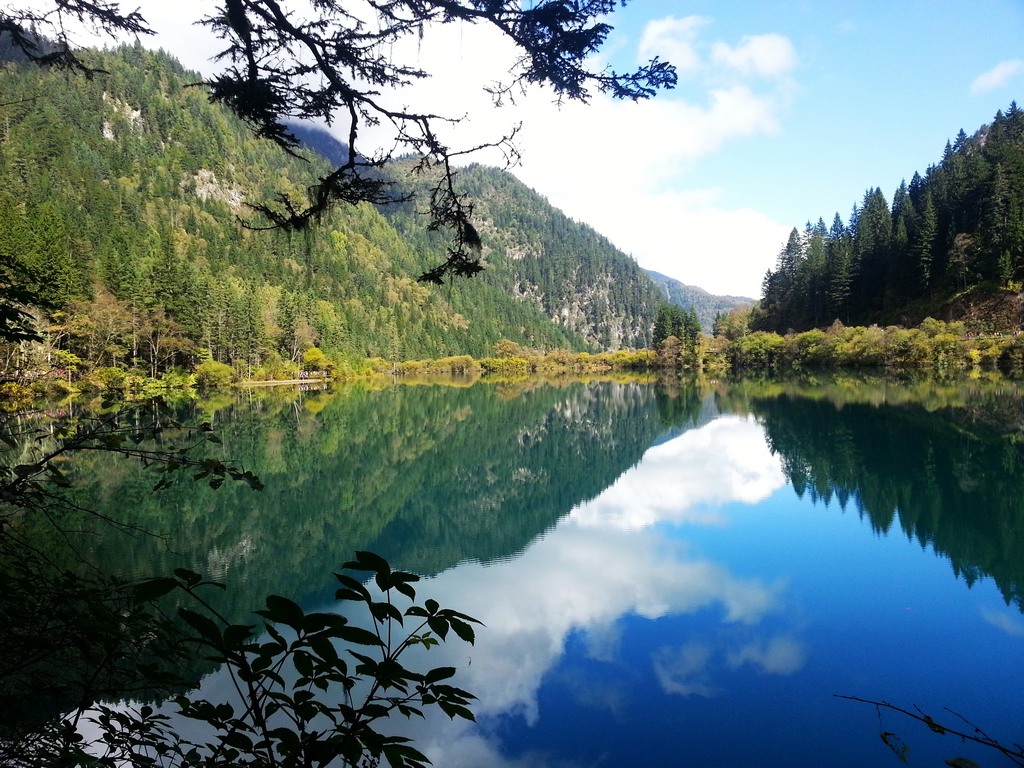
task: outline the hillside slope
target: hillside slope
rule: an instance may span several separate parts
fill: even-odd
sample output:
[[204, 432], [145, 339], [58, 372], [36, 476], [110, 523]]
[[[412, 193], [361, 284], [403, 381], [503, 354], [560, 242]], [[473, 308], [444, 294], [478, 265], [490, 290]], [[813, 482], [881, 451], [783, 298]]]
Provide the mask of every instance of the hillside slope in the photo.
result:
[[[542, 196], [522, 184], [507, 171], [475, 165], [460, 171], [462, 183], [476, 209], [487, 252], [487, 264], [499, 267], [483, 278], [485, 282], [499, 283], [525, 297], [529, 297], [553, 319], [579, 332], [595, 343], [637, 346], [647, 342], [643, 319], [663, 301], [696, 312], [703, 330], [710, 334], [716, 315], [755, 303], [750, 297], [718, 296], [655, 271], [639, 268], [633, 260], [589, 227], [568, 219]], [[297, 124], [292, 129], [303, 145], [336, 164], [344, 161], [347, 148], [325, 130]], [[412, 207], [390, 206], [381, 209], [409, 239], [419, 239], [422, 227], [409, 215]], [[594, 274], [599, 274], [607, 290], [594, 289]], [[641, 272], [654, 284], [657, 294], [651, 294]], [[582, 268], [584, 280], [570, 271]], [[409, 162], [398, 164], [408, 170]], [[436, 241], [426, 247], [437, 248]]]
[[45, 344], [35, 351], [51, 359], [58, 350], [75, 366], [137, 366], [157, 373], [207, 357], [251, 371], [281, 359], [298, 359], [311, 344], [342, 357], [416, 358], [461, 354], [486, 355], [502, 337], [539, 349], [638, 346], [648, 340], [655, 297], [653, 287], [630, 261], [586, 227], [569, 221], [506, 174], [486, 169], [467, 170], [461, 177], [477, 196], [489, 267], [481, 277], [438, 287], [415, 280], [444, 256], [444, 240], [408, 209], [380, 212], [367, 205], [338, 209], [307, 235], [288, 236], [241, 226], [253, 216], [246, 203], [269, 201], [280, 191], [300, 194], [325, 167], [312, 153], [306, 161], [290, 157], [268, 142], [254, 140], [240, 120], [211, 104], [173, 57], [136, 47], [87, 54], [108, 73], [90, 80], [12, 62], [0, 65], [0, 101], [6, 105], [0, 147], [0, 253], [34, 274], [36, 286], [49, 306]]
[[[474, 208], [474, 221], [483, 242], [482, 262], [487, 268], [474, 279], [537, 308], [565, 331], [582, 336], [593, 348], [610, 349], [645, 347], [650, 341], [651, 328], [661, 298], [649, 278], [635, 262], [589, 226], [570, 219], [539, 194], [506, 171], [476, 164], [458, 170], [457, 182]], [[422, 205], [402, 204], [381, 209], [396, 228], [418, 251], [443, 253], [443, 234], [426, 232], [423, 225]], [[425, 196], [431, 179], [412, 173], [413, 160], [396, 163], [392, 169], [404, 185], [417, 186]]]

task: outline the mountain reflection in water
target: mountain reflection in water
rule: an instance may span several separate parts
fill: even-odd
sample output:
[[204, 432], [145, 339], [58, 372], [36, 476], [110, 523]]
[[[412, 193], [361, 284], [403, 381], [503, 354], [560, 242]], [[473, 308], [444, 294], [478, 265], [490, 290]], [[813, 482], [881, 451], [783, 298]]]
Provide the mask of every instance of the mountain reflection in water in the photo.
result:
[[[948, 705], [1008, 744], [1024, 740], [1022, 585], [1024, 581], [1024, 478], [1020, 393], [975, 387], [845, 384], [807, 389], [757, 384], [666, 390], [647, 384], [605, 382], [516, 389], [415, 387], [318, 395], [281, 404], [233, 404], [215, 414], [227, 454], [244, 459], [269, 487], [265, 499], [186, 491], [179, 516], [149, 504], [139, 510], [141, 525], [163, 522], [174, 550], [197, 571], [218, 551], [237, 612], [271, 591], [294, 595], [311, 608], [327, 604], [329, 572], [354, 549], [372, 549], [426, 577], [419, 591], [484, 621], [475, 647], [454, 644], [431, 651], [430, 665], [458, 666], [458, 684], [476, 694], [477, 725], [443, 718], [395, 722], [440, 766], [566, 766], [659, 764], [864, 766], [897, 762], [878, 736], [875, 710], [833, 698], [834, 693], [879, 698], [941, 716]], [[909, 743], [911, 765], [935, 764], [958, 755], [988, 757], [887, 714], [882, 725]], [[174, 556], [158, 550], [143, 555], [136, 541], [133, 568], [165, 567]], [[110, 494], [110, 478], [92, 489]]]

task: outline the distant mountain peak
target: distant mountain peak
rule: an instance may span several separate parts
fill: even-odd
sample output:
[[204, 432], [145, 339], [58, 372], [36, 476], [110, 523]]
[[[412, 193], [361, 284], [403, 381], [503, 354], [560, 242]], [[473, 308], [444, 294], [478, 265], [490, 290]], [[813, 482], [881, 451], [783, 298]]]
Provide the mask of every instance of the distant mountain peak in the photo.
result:
[[749, 297], [735, 296], [722, 296], [714, 295], [700, 287], [688, 285], [654, 270], [644, 270], [668, 302], [686, 309], [694, 308], [702, 328], [706, 332], [710, 332], [716, 316], [720, 313], [727, 313], [735, 309], [753, 304], [755, 300]]

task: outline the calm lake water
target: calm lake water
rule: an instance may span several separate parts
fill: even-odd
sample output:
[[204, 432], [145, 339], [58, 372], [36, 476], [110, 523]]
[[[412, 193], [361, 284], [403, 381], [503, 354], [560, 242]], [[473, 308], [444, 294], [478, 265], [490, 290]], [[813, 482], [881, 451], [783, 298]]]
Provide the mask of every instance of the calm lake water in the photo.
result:
[[[85, 494], [134, 513], [131, 521], [166, 534], [165, 540], [103, 538], [91, 542], [97, 555], [140, 575], [184, 565], [230, 583], [225, 608], [239, 620], [270, 591], [289, 595], [309, 609], [326, 608], [334, 591], [330, 573], [356, 549], [370, 549], [425, 577], [418, 593], [483, 620], [475, 647], [456, 641], [430, 652], [429, 664], [458, 666], [457, 684], [476, 694], [477, 725], [440, 717], [395, 724], [440, 766], [850, 766], [899, 765], [878, 733], [894, 730], [909, 747], [909, 765], [934, 766], [962, 754], [990, 766], [1004, 760], [894, 714], [834, 697], [841, 694], [884, 700], [952, 722], [950, 708], [1005, 743], [1024, 742], [1024, 405], [1020, 391], [998, 386], [832, 382], [813, 386], [750, 384], [668, 390], [653, 384], [605, 381], [551, 385], [402, 386], [376, 391], [357, 388], [330, 393], [267, 392], [203, 403], [191, 417], [213, 422], [229, 455], [260, 475], [267, 490], [184, 488], [162, 501], [121, 464], [111, 464]], [[202, 686], [220, 686], [216, 672]]]

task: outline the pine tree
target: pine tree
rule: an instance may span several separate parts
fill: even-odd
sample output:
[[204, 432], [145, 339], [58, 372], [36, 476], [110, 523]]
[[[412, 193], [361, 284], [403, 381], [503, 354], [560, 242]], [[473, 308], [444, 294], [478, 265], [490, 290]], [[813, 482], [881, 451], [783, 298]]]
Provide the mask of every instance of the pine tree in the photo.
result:
[[827, 289], [825, 242], [829, 231], [820, 217], [818, 221], [813, 227], [809, 224], [805, 231], [806, 255], [798, 269], [798, 293], [802, 319], [801, 328], [808, 325], [817, 326], [823, 321], [827, 299]]
[[892, 218], [888, 203], [878, 187], [865, 193], [855, 227], [851, 226], [853, 233], [854, 260], [857, 265], [857, 273], [854, 281], [851, 298], [856, 312], [862, 312], [882, 306], [885, 290], [885, 279], [892, 235]]
[[842, 317], [849, 323], [850, 313], [849, 304], [852, 281], [852, 246], [850, 233], [844, 225], [838, 211], [834, 217], [826, 244], [826, 259], [829, 278], [828, 288], [829, 310], [828, 314], [835, 319]]
[[902, 182], [894, 194], [892, 206], [892, 217], [893, 227], [888, 259], [888, 265], [886, 281], [887, 287], [887, 306], [894, 307], [900, 305], [911, 297], [914, 291], [914, 271], [909, 246], [910, 233], [916, 225], [915, 212], [906, 183]]
[[55, 307], [64, 308], [75, 298], [85, 298], [84, 264], [76, 263], [77, 256], [74, 244], [62, 212], [56, 202], [49, 201], [39, 205], [34, 218], [34, 236], [35, 246], [32, 250], [35, 262], [29, 266], [39, 275], [42, 299]]

